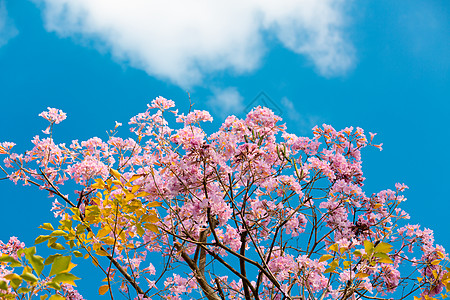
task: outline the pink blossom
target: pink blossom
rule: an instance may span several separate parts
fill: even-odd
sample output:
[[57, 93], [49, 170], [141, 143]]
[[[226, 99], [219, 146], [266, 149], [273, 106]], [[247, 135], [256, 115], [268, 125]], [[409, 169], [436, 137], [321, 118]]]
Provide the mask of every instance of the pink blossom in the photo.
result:
[[54, 124], [52, 123], [58, 124], [64, 120], [66, 119], [66, 113], [65, 113], [61, 110], [54, 108], [47, 107], [48, 111], [44, 111], [38, 115], [40, 116], [47, 120], [52, 124]]

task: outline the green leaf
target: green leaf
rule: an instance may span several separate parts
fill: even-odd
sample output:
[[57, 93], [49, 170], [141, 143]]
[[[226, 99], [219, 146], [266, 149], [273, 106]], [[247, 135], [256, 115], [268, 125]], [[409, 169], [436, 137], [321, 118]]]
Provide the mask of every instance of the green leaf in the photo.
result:
[[378, 261], [378, 262], [385, 263], [393, 263], [393, 261], [387, 254], [380, 252], [376, 253], [375, 252], [374, 256], [380, 258]]
[[39, 244], [48, 240], [49, 238], [50, 240], [50, 236], [46, 235], [42, 235], [38, 236], [35, 240], [35, 244]]
[[8, 255], [4, 255], [0, 257], [0, 262], [7, 262], [11, 263], [11, 267], [17, 267], [21, 266], [21, 263], [12, 257]]
[[61, 273], [57, 275], [52, 279], [53, 282], [62, 283], [69, 283], [74, 281], [75, 280], [79, 280], [80, 278], [70, 273]]
[[339, 263], [339, 261], [338, 260], [334, 260], [328, 265], [333, 268], [334, 268], [338, 267]]
[[7, 283], [4, 281], [0, 280], [0, 289], [3, 290], [7, 290], [8, 288]]
[[71, 258], [70, 256], [59, 256], [54, 259], [49, 275], [50, 276], [54, 276], [52, 275], [58, 274], [67, 270], [68, 269], [70, 264]]
[[21, 294], [23, 293], [27, 293], [32, 290], [30, 288], [22, 287], [18, 289], [17, 292], [17, 293]]
[[49, 230], [53, 231], [54, 229], [52, 225], [53, 224], [48, 223], [44, 223], [44, 224], [38, 227], [39, 228], [46, 229], [44, 230]]
[[60, 290], [61, 288], [59, 284], [55, 282], [48, 282], [47, 285], [56, 290]]
[[68, 235], [65, 231], [61, 230], [57, 230], [53, 231], [50, 235], [51, 236], [66, 236]]
[[81, 257], [84, 255], [79, 251], [75, 250], [74, 252], [73, 250], [73, 254], [76, 256], [74, 257]]
[[47, 265], [52, 264], [56, 257], [63, 256], [60, 254], [56, 254], [48, 256], [44, 263], [44, 265]]
[[54, 243], [49, 246], [49, 247], [53, 249], [60, 250], [64, 250], [65, 248], [62, 244], [58, 243]]
[[321, 258], [320, 256], [319, 262], [322, 262], [330, 259], [334, 257], [333, 256], [328, 254], [323, 255]]
[[349, 268], [352, 264], [352, 262], [350, 261], [344, 261], [343, 264], [344, 268]]
[[57, 241], [58, 237], [52, 237], [48, 240], [47, 245], [49, 247]]
[[44, 258], [40, 256], [33, 255], [28, 259], [34, 270], [39, 277], [41, 273], [44, 268], [44, 262], [43, 264]]
[[387, 243], [381, 242], [375, 247], [374, 252], [390, 253], [388, 252], [392, 251], [393, 246]]
[[66, 300], [66, 298], [60, 295], [56, 294], [52, 295], [49, 299], [50, 300]]
[[22, 282], [22, 278], [17, 274], [13, 273], [6, 275], [3, 277], [8, 280], [10, 280], [10, 286], [14, 288], [12, 289], [17, 289]]
[[33, 283], [38, 281], [38, 279], [34, 274], [27, 272], [26, 272], [21, 275], [20, 276], [20, 277], [28, 282], [29, 282]]
[[367, 240], [364, 241], [364, 246], [366, 254], [368, 254], [370, 256], [373, 252], [373, 243]]

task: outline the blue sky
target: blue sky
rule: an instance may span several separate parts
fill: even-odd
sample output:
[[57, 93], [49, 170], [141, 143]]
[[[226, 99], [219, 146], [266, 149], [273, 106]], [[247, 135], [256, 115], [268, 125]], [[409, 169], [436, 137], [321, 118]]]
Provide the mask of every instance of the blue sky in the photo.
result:
[[[216, 129], [227, 114], [243, 115], [246, 108], [260, 92], [265, 92], [280, 110], [290, 132], [309, 135], [312, 127], [317, 124], [328, 123], [339, 129], [349, 126], [360, 126], [368, 132], [377, 132], [376, 141], [384, 143], [384, 150], [368, 149], [363, 154], [367, 194], [392, 187], [397, 181], [409, 185], [405, 207], [411, 216], [410, 223], [419, 223], [434, 230], [437, 242], [450, 250], [449, 216], [450, 198], [448, 193], [450, 96], [450, 1], [391, 1], [383, 0], [361, 1], [287, 1], [281, 6], [274, 1], [229, 1], [218, 3], [175, 1], [176, 5], [158, 4], [153, 1], [27, 0], [0, 0], [0, 141], [16, 141], [18, 151], [31, 147], [30, 139], [46, 127], [45, 120], [36, 116], [48, 106], [60, 108], [67, 113], [68, 119], [56, 127], [55, 138], [62, 142], [95, 136], [106, 138], [105, 131], [114, 127], [114, 120], [125, 123], [134, 115], [146, 109], [146, 104], [159, 95], [175, 101], [181, 111], [189, 108], [188, 91], [196, 109], [209, 109], [215, 118]], [[2, 207], [0, 239], [6, 241], [10, 235], [15, 235], [31, 245], [37, 233], [37, 226], [50, 218], [51, 201], [41, 192], [2, 181], [0, 199]], [[95, 291], [89, 291], [88, 285], [79, 285], [83, 294], [95, 299]]]

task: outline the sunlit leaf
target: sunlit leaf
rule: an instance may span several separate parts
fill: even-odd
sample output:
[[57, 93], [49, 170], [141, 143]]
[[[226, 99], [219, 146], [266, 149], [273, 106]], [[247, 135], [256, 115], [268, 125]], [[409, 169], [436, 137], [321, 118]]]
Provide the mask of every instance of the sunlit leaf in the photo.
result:
[[69, 256], [58, 256], [60, 257], [55, 257], [54, 262], [53, 260], [52, 266], [50, 271], [49, 276], [54, 276], [52, 275], [58, 274], [62, 272], [66, 272], [68, 269], [70, 265], [71, 257]]
[[117, 180], [119, 180], [121, 176], [119, 172], [116, 170], [112, 168], [110, 170], [110, 174], [114, 176]]
[[161, 233], [160, 232], [157, 226], [153, 224], [146, 223], [144, 226], [146, 229], [150, 230], [155, 233], [157, 234]]
[[35, 240], [35, 244], [39, 244], [48, 240], [49, 238], [50, 240], [50, 236], [46, 235], [42, 235], [38, 236]]
[[148, 203], [147, 207], [159, 207], [163, 204], [162, 203], [157, 201], [153, 201], [149, 203]]
[[47, 285], [56, 290], [60, 290], [61, 288], [59, 284], [55, 282], [51, 282], [53, 281], [49, 282], [48, 281]]
[[330, 259], [334, 257], [333, 256], [328, 254], [323, 255], [321, 258], [320, 256], [319, 262], [322, 262]]
[[384, 263], [393, 263], [393, 261], [387, 254], [380, 252], [374, 254], [374, 258], [375, 257], [381, 258], [377, 261], [379, 262]]
[[109, 287], [108, 285], [107, 285], [102, 285], [104, 286], [100, 286], [98, 292], [100, 295], [104, 295], [107, 291], [108, 293]]
[[145, 175], [143, 174], [135, 174], [137, 175], [133, 175], [129, 180], [129, 182], [132, 182], [137, 179]]
[[61, 283], [65, 283], [70, 284], [76, 286], [74, 282], [75, 280], [79, 280], [80, 278], [70, 273], [66, 273], [68, 272], [64, 273], [61, 273], [56, 275], [52, 280], [54, 282]]
[[367, 240], [365, 240], [364, 243], [365, 252], [369, 255], [371, 255], [373, 252], [373, 247], [374, 249], [373, 243]]
[[20, 277], [28, 282], [33, 282], [31, 283], [37, 282], [38, 279], [34, 274], [26, 272], [21, 275], [20, 276]]
[[387, 243], [381, 242], [375, 247], [374, 252], [390, 253], [388, 252], [392, 251], [393, 246]]
[[44, 268], [44, 262], [43, 264], [44, 258], [39, 256], [33, 255], [31, 255], [28, 259], [34, 270], [38, 276], [39, 276]]
[[18, 289], [17, 292], [18, 293], [20, 294], [27, 293], [31, 290], [30, 288], [22, 287]]
[[65, 248], [62, 244], [58, 243], [54, 243], [49, 246], [49, 247], [53, 249], [60, 250], [64, 250]]
[[133, 194], [137, 192], [141, 186], [139, 185], [133, 185], [131, 192], [132, 194], [133, 192]]
[[51, 236], [67, 236], [67, 233], [65, 231], [61, 230], [57, 230], [53, 231], [50, 235]]
[[51, 255], [47, 257], [44, 263], [44, 265], [47, 265], [52, 264], [56, 257], [63, 256], [60, 254], [53, 254], [55, 255]]
[[328, 250], [336, 252], [338, 251], [338, 244], [336, 243], [332, 245], [328, 248]]
[[48, 223], [44, 223], [44, 224], [38, 227], [39, 228], [46, 229], [44, 230], [49, 230], [53, 231], [54, 229], [52, 225], [53, 224]]

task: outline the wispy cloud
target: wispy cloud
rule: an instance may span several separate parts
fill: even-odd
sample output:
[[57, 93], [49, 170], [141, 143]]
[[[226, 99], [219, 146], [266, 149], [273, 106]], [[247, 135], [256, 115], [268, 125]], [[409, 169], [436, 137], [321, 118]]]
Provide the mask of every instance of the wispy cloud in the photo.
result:
[[14, 25], [11, 20], [8, 16], [8, 11], [7, 13], [5, 2], [4, 0], [0, 0], [0, 47], [4, 46], [8, 41], [18, 34], [18, 30], [17, 29]]
[[345, 27], [344, 0], [284, 0], [281, 6], [279, 1], [271, 0], [186, 1], [182, 0], [164, 1], [138, 0], [33, 0], [42, 8], [47, 30], [55, 32], [61, 36], [68, 36], [94, 43], [96, 47], [109, 50], [115, 59], [146, 71], [150, 75], [167, 80], [184, 87], [188, 87], [203, 83], [204, 76], [223, 71], [228, 71], [237, 74], [253, 71], [259, 67], [263, 57], [268, 50], [268, 37], [277, 39], [287, 48], [294, 52], [307, 57], [320, 74], [327, 76], [338, 75], [346, 72], [353, 64], [353, 47], [344, 39], [343, 28]]
[[230, 87], [223, 89], [213, 88], [213, 95], [209, 99], [207, 104], [209, 105], [214, 113], [221, 118], [225, 118], [227, 116], [231, 114], [241, 114], [244, 110], [243, 102], [244, 98], [235, 87]]
[[303, 134], [307, 134], [311, 133], [311, 130], [314, 126], [319, 124], [320, 118], [316, 116], [311, 115], [301, 114], [296, 108], [294, 103], [286, 97], [283, 97], [280, 102], [283, 111], [285, 112], [284, 116], [291, 122], [295, 122], [296, 126], [295, 130]]

